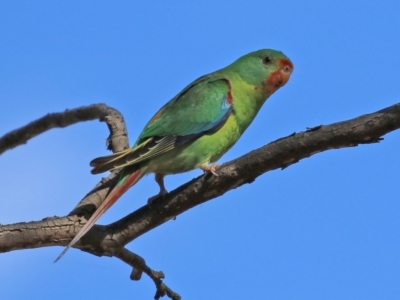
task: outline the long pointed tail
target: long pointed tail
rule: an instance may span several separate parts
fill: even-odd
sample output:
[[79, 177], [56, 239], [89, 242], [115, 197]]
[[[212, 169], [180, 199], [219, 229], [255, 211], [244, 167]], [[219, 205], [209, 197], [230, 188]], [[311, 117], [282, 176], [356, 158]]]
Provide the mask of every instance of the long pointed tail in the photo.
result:
[[87, 233], [95, 223], [119, 198], [132, 186], [143, 176], [141, 168], [131, 174], [121, 182], [117, 184], [102, 203], [97, 209], [86, 223], [63, 251], [57, 258], [54, 262], [57, 262], [75, 243], [79, 241], [79, 239]]

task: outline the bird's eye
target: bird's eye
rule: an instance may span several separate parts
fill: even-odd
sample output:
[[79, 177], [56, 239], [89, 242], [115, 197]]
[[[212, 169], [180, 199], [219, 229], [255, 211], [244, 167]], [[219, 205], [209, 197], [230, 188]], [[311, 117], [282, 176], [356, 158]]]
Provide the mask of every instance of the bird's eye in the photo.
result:
[[266, 56], [262, 58], [263, 63], [267, 65], [271, 63], [272, 59], [268, 56]]

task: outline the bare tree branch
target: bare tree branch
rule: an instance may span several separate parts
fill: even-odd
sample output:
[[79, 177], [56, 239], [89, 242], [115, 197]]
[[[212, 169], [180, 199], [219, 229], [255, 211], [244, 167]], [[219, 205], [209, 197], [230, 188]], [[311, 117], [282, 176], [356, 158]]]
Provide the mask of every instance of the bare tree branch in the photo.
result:
[[126, 149], [130, 145], [127, 141], [127, 132], [123, 117], [118, 111], [104, 104], [95, 104], [93, 105], [80, 107], [75, 109], [65, 111], [61, 113], [51, 113], [24, 126], [8, 133], [0, 138], [0, 155], [6, 151], [14, 148], [22, 144], [26, 144], [28, 140], [33, 138], [44, 132], [54, 128], [63, 128], [80, 122], [98, 119], [107, 123], [109, 129], [111, 133], [109, 138], [107, 140], [108, 148], [116, 152]]
[[[349, 147], [354, 147], [360, 144], [377, 143], [381, 141], [383, 135], [400, 128], [400, 103], [379, 111], [349, 120], [324, 126], [318, 126], [299, 133], [282, 138], [223, 165], [217, 170], [218, 176], [204, 175], [194, 179], [171, 192], [165, 197], [153, 202], [151, 208], [146, 205], [116, 222], [105, 226], [95, 225], [80, 241], [75, 247], [98, 256], [116, 256], [136, 269], [133, 278], [140, 278], [142, 271], [149, 275], [155, 283], [157, 288], [156, 298], [166, 295], [173, 299], [180, 299], [175, 297], [180, 297], [162, 284], [160, 274], [148, 268], [139, 256], [130, 252], [124, 248], [126, 244], [187, 210], [221, 195], [246, 183], [251, 183], [259, 176], [266, 172], [279, 168], [283, 169], [303, 159], [327, 150]], [[75, 235], [93, 212], [104, 199], [110, 186], [115, 183], [116, 173], [112, 173], [109, 177], [102, 180], [78, 205], [68, 216], [47, 218], [40, 221], [7, 225], [0, 226], [0, 253], [20, 249], [59, 245], [66, 245]]]

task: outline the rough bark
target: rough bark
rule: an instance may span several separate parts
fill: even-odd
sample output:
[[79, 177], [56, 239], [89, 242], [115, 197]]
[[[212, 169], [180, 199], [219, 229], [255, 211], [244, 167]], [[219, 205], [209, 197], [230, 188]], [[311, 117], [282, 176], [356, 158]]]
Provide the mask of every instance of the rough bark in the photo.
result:
[[[196, 206], [219, 196], [246, 183], [251, 183], [260, 175], [279, 168], [283, 169], [303, 159], [327, 150], [358, 146], [362, 144], [377, 143], [383, 140], [382, 136], [400, 127], [400, 103], [376, 112], [345, 121], [327, 125], [322, 125], [279, 139], [220, 166], [217, 170], [218, 176], [207, 174], [196, 178], [172, 191], [165, 197], [156, 200], [150, 207], [146, 205], [112, 224], [103, 226], [95, 225], [74, 247], [98, 256], [115, 256], [133, 267], [131, 279], [139, 280], [143, 271], [154, 281], [157, 290], [155, 300], [165, 295], [173, 299], [180, 299], [179, 295], [170, 290], [162, 281], [163, 273], [151, 270], [142, 258], [126, 249], [125, 245], [138, 237], [182, 213]], [[65, 245], [69, 242], [104, 199], [109, 189], [114, 183], [118, 172], [114, 172], [95, 186], [67, 216], [46, 218], [42, 220], [0, 226], [0, 253], [20, 249]], [[126, 130], [122, 116], [115, 110], [102, 104], [98, 104], [66, 111], [62, 113], [50, 114], [19, 129], [13, 131], [0, 138], [0, 153], [13, 148], [54, 127], [64, 127], [82, 121], [97, 119], [106, 122], [110, 130], [110, 137], [106, 140], [111, 150], [118, 151], [125, 149], [128, 145]]]

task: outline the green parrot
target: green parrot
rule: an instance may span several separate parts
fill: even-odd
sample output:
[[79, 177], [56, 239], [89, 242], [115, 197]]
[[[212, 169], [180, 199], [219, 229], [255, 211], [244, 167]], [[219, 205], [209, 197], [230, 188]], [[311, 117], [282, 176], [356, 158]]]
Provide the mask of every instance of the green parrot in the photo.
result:
[[109, 208], [132, 186], [146, 174], [153, 173], [160, 188], [158, 196], [167, 194], [163, 181], [164, 175], [181, 173], [197, 168], [215, 175], [217, 164], [210, 164], [216, 161], [234, 145], [253, 120], [268, 97], [288, 82], [293, 69], [293, 63], [281, 52], [269, 49], [264, 49], [247, 54], [241, 57], [227, 67], [201, 77], [190, 84], [158, 111], [146, 125], [133, 147], [111, 155], [94, 159], [89, 163], [93, 168], [91, 173], [96, 174], [111, 170], [122, 168], [118, 182], [109, 193], [106, 198], [90, 218], [55, 261], [59, 260], [82, 236], [86, 234], [105, 211]]

